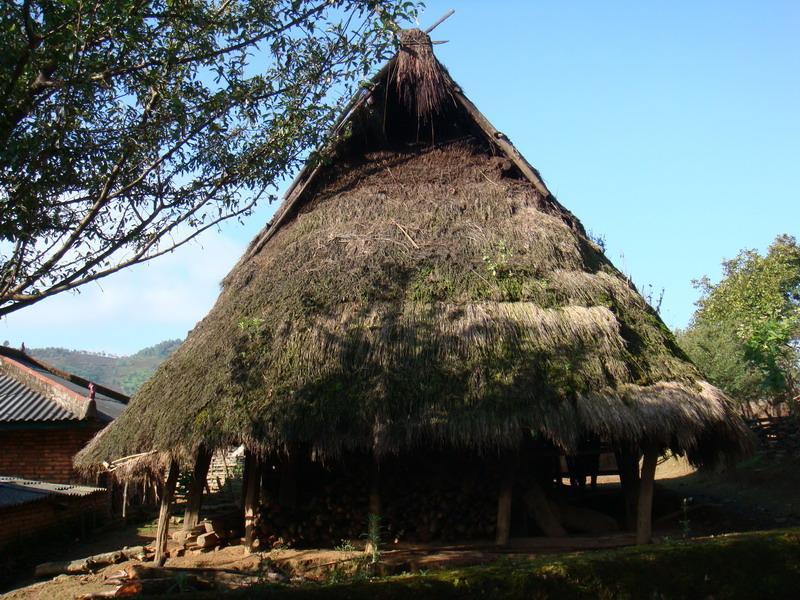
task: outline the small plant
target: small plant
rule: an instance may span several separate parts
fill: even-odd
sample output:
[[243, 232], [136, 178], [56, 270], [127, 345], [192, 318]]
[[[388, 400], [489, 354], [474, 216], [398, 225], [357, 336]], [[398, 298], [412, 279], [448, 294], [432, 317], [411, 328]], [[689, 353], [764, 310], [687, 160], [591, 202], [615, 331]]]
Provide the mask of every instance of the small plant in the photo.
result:
[[239, 329], [243, 332], [252, 340], [258, 334], [259, 330], [264, 323], [264, 319], [256, 317], [242, 317], [238, 322]]
[[326, 583], [332, 585], [348, 582], [351, 578], [351, 574], [345, 569], [337, 565], [332, 568], [329, 572], [326, 578]]
[[600, 234], [596, 234], [591, 231], [587, 231], [587, 235], [588, 239], [598, 246], [601, 250], [604, 254], [606, 250], [606, 240], [604, 235]]
[[276, 541], [273, 542], [271, 546], [272, 550], [281, 551], [290, 549], [290, 545], [285, 541], [283, 537], [279, 537]]
[[366, 550], [370, 557], [370, 562], [374, 565], [378, 563], [380, 559], [380, 546], [381, 542], [380, 521], [380, 516], [375, 514], [369, 514], [368, 521], [367, 541]]
[[684, 539], [690, 537], [691, 533], [691, 524], [688, 513], [689, 513], [689, 508], [692, 501], [692, 497], [684, 497], [681, 504], [682, 518], [679, 522], [681, 529], [682, 535]]
[[188, 592], [195, 591], [195, 587], [192, 585], [192, 581], [188, 573], [182, 573], [180, 572], [175, 575], [174, 584], [168, 591], [168, 593], [174, 593], [183, 594]]
[[500, 279], [514, 275], [508, 266], [508, 261], [513, 256], [513, 252], [503, 240], [495, 244], [495, 255], [486, 254], [482, 258], [486, 268], [493, 278]]
[[350, 540], [346, 539], [342, 539], [340, 545], [334, 547], [334, 550], [341, 552], [355, 552], [357, 551], [356, 547], [352, 544]]

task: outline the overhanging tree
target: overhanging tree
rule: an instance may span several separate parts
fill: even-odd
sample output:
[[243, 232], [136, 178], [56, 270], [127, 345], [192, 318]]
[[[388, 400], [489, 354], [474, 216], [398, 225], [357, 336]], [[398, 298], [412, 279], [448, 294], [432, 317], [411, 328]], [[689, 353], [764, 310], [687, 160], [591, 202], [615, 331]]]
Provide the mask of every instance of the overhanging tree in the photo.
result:
[[331, 97], [349, 97], [374, 62], [383, 59], [392, 42], [393, 23], [414, 15], [415, 4], [402, 1], [316, 0], [5, 0], [0, 6], [0, 316], [175, 249], [222, 221], [246, 215], [258, 201], [274, 197], [275, 185], [309, 149], [318, 145], [341, 108]]
[[799, 393], [797, 380], [800, 355], [800, 248], [794, 237], [783, 235], [777, 237], [764, 256], [753, 250], [743, 250], [736, 258], [723, 262], [723, 278], [715, 285], [706, 277], [695, 283], [703, 293], [690, 327], [678, 335], [680, 343], [711, 381], [736, 398], [746, 401], [764, 399], [783, 401], [792, 399]]

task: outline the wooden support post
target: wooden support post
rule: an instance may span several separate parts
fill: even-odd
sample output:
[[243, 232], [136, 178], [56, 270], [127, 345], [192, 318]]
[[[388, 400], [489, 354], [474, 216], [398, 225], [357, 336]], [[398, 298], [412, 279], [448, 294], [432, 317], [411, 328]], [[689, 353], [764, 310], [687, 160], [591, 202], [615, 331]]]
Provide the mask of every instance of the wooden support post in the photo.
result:
[[532, 515], [537, 526], [547, 537], [563, 537], [566, 532], [548, 499], [538, 480], [533, 479], [524, 495], [524, 499], [528, 512]]
[[640, 545], [649, 544], [652, 538], [652, 516], [653, 492], [655, 473], [658, 456], [658, 451], [656, 447], [652, 446], [645, 449], [639, 485], [638, 511], [637, 519], [636, 543]]
[[127, 479], [124, 484], [123, 490], [122, 507], [122, 519], [126, 521], [127, 515], [128, 493], [128, 488], [129, 482]]
[[247, 475], [243, 483], [244, 503], [245, 545], [245, 552], [249, 553], [254, 550], [256, 538], [255, 525], [259, 502], [261, 462], [257, 454], [249, 450], [245, 450], [245, 472]]
[[638, 452], [626, 449], [624, 450], [617, 450], [615, 454], [625, 508], [625, 528], [629, 531], [635, 531], [637, 524], [637, 511], [639, 479], [639, 457]]
[[272, 468], [268, 461], [263, 460], [261, 465], [260, 484], [261, 487], [260, 492], [261, 502], [266, 504], [270, 496], [270, 477], [272, 472]]
[[365, 553], [373, 556], [377, 556], [379, 539], [373, 539], [378, 536], [380, 524], [381, 508], [380, 479], [380, 465], [377, 457], [373, 455], [370, 466], [370, 481], [368, 515], [368, 528], [367, 541], [365, 545]]
[[518, 461], [518, 454], [514, 452], [503, 457], [501, 480], [498, 498], [498, 505], [496, 529], [496, 545], [501, 546], [507, 545], [510, 537], [512, 500], [512, 496]]
[[166, 560], [166, 555], [169, 525], [170, 515], [170, 508], [179, 474], [179, 465], [175, 460], [171, 460], [170, 462], [167, 476], [163, 486], [156, 539], [155, 543], [156, 547], [155, 562], [158, 566], [163, 566]]
[[[244, 508], [244, 502], [246, 495], [246, 490], [250, 476], [251, 462], [247, 460], [248, 453], [245, 449], [242, 473], [242, 478], [241, 493], [237, 500], [237, 505], [243, 512]], [[233, 487], [230, 488], [233, 492]]]
[[187, 506], [185, 512], [183, 526], [183, 531], [189, 531], [195, 527], [199, 521], [199, 516], [202, 505], [203, 493], [213, 452], [201, 445], [198, 450], [191, 481], [189, 485], [187, 500]]
[[381, 516], [380, 473], [380, 466], [377, 458], [374, 458], [371, 464], [370, 477], [369, 509], [369, 513], [375, 515]]
[[297, 460], [297, 449], [291, 448], [287, 456], [281, 462], [280, 469], [279, 492], [279, 496], [278, 500], [281, 507], [292, 509], [296, 508], [297, 498], [297, 484], [296, 480]]

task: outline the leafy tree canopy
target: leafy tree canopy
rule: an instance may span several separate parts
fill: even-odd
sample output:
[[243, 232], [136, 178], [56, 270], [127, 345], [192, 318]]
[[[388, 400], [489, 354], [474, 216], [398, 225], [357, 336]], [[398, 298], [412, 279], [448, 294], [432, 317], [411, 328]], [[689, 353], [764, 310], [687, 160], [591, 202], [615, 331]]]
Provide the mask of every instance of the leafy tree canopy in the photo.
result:
[[712, 381], [739, 400], [755, 400], [765, 398], [777, 401], [789, 399], [798, 394], [797, 380], [800, 357], [800, 247], [792, 236], [778, 236], [764, 256], [753, 250], [743, 250], [736, 258], [723, 262], [723, 278], [715, 285], [706, 277], [694, 283], [703, 293], [689, 329], [679, 333], [679, 340], [687, 352]]
[[302, 159], [306, 150], [320, 144], [341, 107], [332, 97], [349, 97], [375, 62], [384, 59], [393, 44], [394, 23], [414, 16], [415, 3], [394, 0], [4, 0], [0, 9], [0, 316], [47, 297], [172, 250], [224, 220], [247, 214], [258, 200], [274, 197], [275, 183]]

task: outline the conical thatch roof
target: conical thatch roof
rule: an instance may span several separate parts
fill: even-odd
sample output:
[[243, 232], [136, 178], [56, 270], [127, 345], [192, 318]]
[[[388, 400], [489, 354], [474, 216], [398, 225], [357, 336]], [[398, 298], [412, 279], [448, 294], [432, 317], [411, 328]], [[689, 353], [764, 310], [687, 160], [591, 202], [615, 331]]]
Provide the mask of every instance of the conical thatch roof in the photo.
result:
[[473, 106], [434, 57], [425, 33], [406, 31], [399, 54], [385, 66], [343, 116], [323, 161], [305, 167], [274, 220], [256, 239], [228, 277], [215, 307], [134, 397], [128, 410], [78, 458], [85, 469], [104, 460], [153, 449], [181, 454], [203, 443], [210, 447], [242, 442], [273, 452], [299, 443], [327, 457], [351, 448], [395, 453], [411, 446], [438, 445], [491, 449], [516, 444], [526, 431], [569, 452], [588, 436], [621, 446], [654, 444], [687, 453], [697, 462], [737, 453], [748, 446], [747, 431], [721, 392], [703, 380], [654, 311], [586, 235], [579, 221], [556, 201], [533, 169]]

